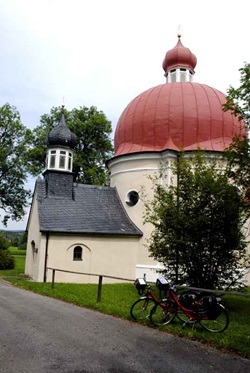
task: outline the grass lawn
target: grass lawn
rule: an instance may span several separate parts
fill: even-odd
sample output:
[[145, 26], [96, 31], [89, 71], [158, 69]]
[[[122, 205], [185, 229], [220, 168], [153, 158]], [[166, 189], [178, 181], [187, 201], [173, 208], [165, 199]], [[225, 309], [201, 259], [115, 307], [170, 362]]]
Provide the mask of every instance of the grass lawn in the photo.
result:
[[3, 276], [24, 276], [25, 258], [26, 257], [22, 255], [20, 256], [16, 256], [15, 259], [15, 268], [10, 270], [0, 270], [0, 277]]
[[[16, 286], [44, 295], [60, 299], [80, 306], [85, 307], [128, 320], [133, 321], [130, 315], [130, 308], [134, 301], [139, 298], [136, 290], [133, 284], [123, 283], [125, 284], [103, 284], [101, 302], [97, 302], [97, 298], [98, 284], [68, 284], [56, 283], [53, 290], [50, 283], [40, 283], [32, 282], [24, 278], [18, 278], [10, 277], [18, 274], [23, 273], [22, 265], [24, 265], [24, 258], [20, 257], [15, 257], [17, 268], [10, 271], [0, 271], [0, 275], [9, 275], [8, 280]], [[161, 329], [162, 332], [167, 332], [181, 336], [202, 341], [204, 343], [233, 352], [250, 359], [250, 297], [227, 295], [222, 298], [223, 302], [229, 310], [230, 316], [230, 323], [228, 329], [221, 333], [211, 333], [202, 329], [197, 323], [193, 329], [189, 326], [182, 327], [181, 323], [177, 318], [170, 324]], [[143, 323], [149, 327], [153, 327], [148, 320]]]
[[12, 247], [12, 246], [8, 248], [8, 250], [11, 254], [11, 255], [26, 256], [26, 250], [17, 249], [19, 248], [17, 247]]

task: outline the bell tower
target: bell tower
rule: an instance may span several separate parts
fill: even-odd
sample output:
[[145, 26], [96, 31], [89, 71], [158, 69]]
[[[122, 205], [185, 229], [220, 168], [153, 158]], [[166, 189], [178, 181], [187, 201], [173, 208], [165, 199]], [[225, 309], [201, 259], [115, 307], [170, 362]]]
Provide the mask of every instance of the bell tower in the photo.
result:
[[74, 149], [77, 143], [77, 137], [66, 125], [64, 112], [64, 108], [63, 106], [60, 120], [57, 126], [54, 127], [48, 134], [46, 140], [47, 147], [46, 160], [46, 167], [43, 175], [46, 182], [46, 193], [47, 197], [51, 196], [55, 197], [55, 196], [67, 198], [72, 198], [73, 188], [73, 183], [74, 175], [72, 171], [73, 169], [73, 159]]

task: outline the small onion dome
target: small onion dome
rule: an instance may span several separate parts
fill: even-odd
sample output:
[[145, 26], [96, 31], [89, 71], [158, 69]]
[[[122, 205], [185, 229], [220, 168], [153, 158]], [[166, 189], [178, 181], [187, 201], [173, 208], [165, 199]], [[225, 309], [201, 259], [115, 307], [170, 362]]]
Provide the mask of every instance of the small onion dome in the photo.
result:
[[77, 136], [72, 132], [70, 130], [66, 125], [65, 120], [64, 112], [62, 112], [60, 121], [58, 125], [53, 128], [52, 129], [48, 134], [46, 140], [46, 142], [49, 147], [52, 146], [64, 146], [68, 147], [72, 149], [76, 146], [77, 142]]
[[162, 66], [165, 72], [169, 70], [178, 66], [179, 67], [184, 67], [189, 68], [193, 71], [197, 63], [197, 59], [195, 55], [188, 48], [184, 47], [180, 39], [181, 35], [178, 35], [178, 41], [175, 47], [167, 52], [163, 62]]
[[186, 151], [191, 151], [199, 149], [206, 151], [216, 151], [223, 152], [231, 143], [234, 135], [244, 133], [244, 127], [242, 130], [242, 123], [229, 111], [224, 112], [222, 108], [226, 101], [225, 95], [219, 91], [213, 88], [203, 84], [184, 82], [158, 85], [142, 93], [130, 102], [121, 115], [116, 128], [114, 141], [115, 151], [115, 156], [141, 152], [160, 152], [165, 150]]

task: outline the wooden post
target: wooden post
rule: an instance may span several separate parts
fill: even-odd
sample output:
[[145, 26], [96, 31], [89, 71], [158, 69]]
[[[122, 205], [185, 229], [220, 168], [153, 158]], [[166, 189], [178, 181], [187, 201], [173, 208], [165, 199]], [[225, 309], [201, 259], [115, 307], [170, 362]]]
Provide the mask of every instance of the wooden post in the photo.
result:
[[53, 269], [52, 272], [52, 289], [54, 289], [55, 275], [55, 269]]
[[103, 276], [99, 276], [98, 292], [97, 301], [98, 302], [102, 301], [101, 300], [102, 286], [102, 284]]

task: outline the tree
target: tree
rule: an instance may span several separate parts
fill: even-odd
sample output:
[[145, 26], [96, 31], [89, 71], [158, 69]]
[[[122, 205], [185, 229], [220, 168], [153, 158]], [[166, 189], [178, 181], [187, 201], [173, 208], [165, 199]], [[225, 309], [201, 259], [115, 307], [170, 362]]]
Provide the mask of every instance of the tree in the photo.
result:
[[173, 182], [167, 189], [155, 180], [154, 187], [154, 201], [146, 203], [145, 222], [153, 223], [154, 229], [148, 243], [150, 255], [155, 259], [163, 264], [165, 268], [164, 272], [171, 281], [184, 279], [192, 286], [204, 288], [213, 288], [240, 284], [243, 276], [242, 266], [246, 265], [247, 256], [246, 251], [246, 243], [243, 230], [246, 218], [245, 213], [246, 204], [239, 189], [230, 182], [227, 172], [218, 171], [215, 162], [206, 162], [201, 153], [188, 160], [186, 160], [183, 153], [174, 167], [174, 173], [178, 181], [176, 186]]
[[9, 247], [9, 243], [5, 236], [3, 231], [1, 231], [0, 234], [0, 250], [5, 250]]
[[25, 208], [27, 204], [27, 200], [30, 195], [29, 191], [25, 190], [25, 183], [27, 175], [27, 147], [29, 144], [31, 131], [25, 128], [25, 127], [21, 122], [20, 116], [16, 108], [7, 103], [0, 108], [0, 208], [4, 211], [3, 222], [6, 226], [9, 218], [13, 220], [19, 220], [23, 217]]
[[0, 250], [0, 270], [2, 270], [13, 269], [15, 266], [15, 261], [13, 256], [6, 250]]
[[7, 249], [9, 247], [9, 243], [7, 239], [6, 238], [5, 233], [6, 232], [2, 231], [0, 233], [0, 270], [12, 269], [15, 267], [15, 263], [14, 258]]
[[23, 232], [19, 234], [18, 239], [18, 249], [22, 250], [26, 250], [27, 244], [27, 239], [28, 235], [27, 232]]
[[245, 62], [244, 66], [239, 69], [240, 75], [240, 86], [237, 88], [230, 86], [227, 92], [227, 98], [226, 103], [224, 106], [224, 111], [231, 110], [235, 116], [244, 121], [248, 130], [250, 127], [250, 63]]
[[228, 159], [231, 172], [231, 176], [235, 183], [241, 187], [248, 199], [250, 196], [249, 190], [250, 182], [250, 146], [248, 133], [250, 129], [250, 63], [245, 63], [243, 68], [239, 69], [240, 73], [240, 85], [237, 89], [230, 86], [227, 92], [227, 98], [226, 103], [223, 107], [223, 111], [231, 110], [234, 116], [235, 116], [242, 121], [243, 130], [241, 135], [235, 136], [231, 144], [225, 153]]
[[[105, 115], [102, 111], [98, 111], [93, 105], [89, 108], [84, 106], [77, 109], [75, 108], [70, 111], [64, 110], [65, 117], [68, 128], [77, 135], [78, 141], [75, 151], [73, 169], [76, 175], [76, 181], [87, 184], [104, 185], [108, 184], [108, 172], [105, 165], [106, 161], [112, 156], [113, 148], [110, 137], [112, 130], [111, 122], [107, 120]], [[41, 115], [40, 125], [35, 128], [33, 132], [33, 147], [30, 151], [29, 171], [34, 175], [37, 175], [43, 171], [45, 166], [46, 138], [47, 134], [53, 127], [59, 123], [62, 110], [60, 107], [53, 107], [49, 114]]]

